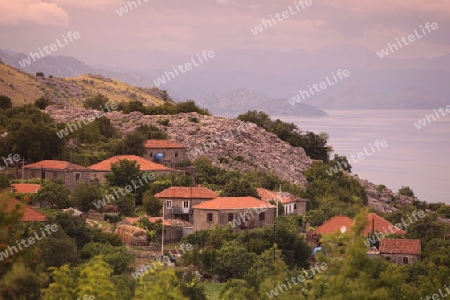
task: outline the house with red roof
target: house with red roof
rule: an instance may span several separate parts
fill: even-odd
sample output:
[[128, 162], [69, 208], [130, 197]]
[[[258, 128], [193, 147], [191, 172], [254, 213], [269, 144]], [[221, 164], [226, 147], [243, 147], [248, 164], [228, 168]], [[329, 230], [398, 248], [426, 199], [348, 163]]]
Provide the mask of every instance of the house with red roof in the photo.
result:
[[156, 176], [164, 174], [168, 174], [173, 170], [163, 165], [158, 164], [135, 155], [118, 155], [107, 159], [100, 162], [92, 165], [87, 168], [90, 172], [90, 181], [98, 180], [100, 182], [106, 181], [104, 175], [111, 172], [111, 168], [112, 164], [116, 163], [123, 160], [135, 161], [139, 166], [141, 171], [146, 172], [153, 172]]
[[16, 199], [12, 199], [8, 201], [8, 210], [11, 211], [15, 209], [15, 207], [19, 207], [22, 206], [24, 207], [23, 215], [20, 220], [23, 222], [45, 222], [46, 220], [46, 216], [28, 205], [24, 203], [22, 203]]
[[11, 184], [11, 192], [19, 194], [35, 194], [41, 187], [41, 185], [40, 184], [22, 183], [14, 183], [16, 184]]
[[67, 189], [74, 190], [77, 184], [81, 182], [89, 183], [89, 170], [82, 166], [65, 161], [55, 160], [43, 160], [38, 162], [30, 164], [24, 166], [24, 179], [38, 178], [42, 180], [58, 180], [62, 181]]
[[295, 214], [299, 214], [306, 215], [306, 206], [307, 200], [286, 192], [283, 193], [279, 192], [275, 192], [262, 188], [257, 188], [258, 195], [262, 201], [270, 202], [272, 201], [281, 203], [283, 206], [285, 215]]
[[211, 190], [204, 187], [171, 187], [156, 194], [155, 195], [162, 203], [164, 207], [164, 215], [168, 218], [178, 219], [193, 223], [193, 212], [192, 207], [215, 198], [219, 195]]
[[379, 255], [386, 259], [399, 265], [402, 265], [416, 262], [419, 258], [419, 255], [421, 251], [421, 243], [419, 239], [400, 239], [388, 238], [384, 238], [380, 240], [379, 251]]
[[187, 147], [180, 144], [176, 142], [170, 140], [156, 139], [149, 139], [144, 143], [145, 149], [143, 156], [145, 159], [168, 166], [173, 168], [176, 164], [181, 162], [187, 159]]
[[274, 222], [276, 206], [253, 197], [248, 196], [246, 197], [219, 197], [193, 206], [193, 230], [206, 230], [214, 228], [216, 224], [223, 226], [231, 225], [234, 231], [238, 231], [244, 229], [249, 228], [269, 226], [273, 226]]

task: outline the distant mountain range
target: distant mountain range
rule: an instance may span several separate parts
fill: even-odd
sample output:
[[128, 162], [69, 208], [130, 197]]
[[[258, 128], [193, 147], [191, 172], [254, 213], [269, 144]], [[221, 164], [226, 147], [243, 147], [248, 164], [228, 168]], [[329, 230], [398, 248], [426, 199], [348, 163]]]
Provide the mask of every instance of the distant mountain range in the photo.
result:
[[[376, 54], [366, 49], [343, 47], [345, 48], [322, 49], [314, 52], [296, 51], [282, 55], [278, 53], [232, 49], [228, 51], [216, 51], [217, 58], [186, 74], [179, 76], [159, 88], [167, 91], [177, 101], [193, 99], [217, 114], [239, 114], [245, 109], [261, 109], [275, 115], [320, 115], [324, 113], [314, 107], [325, 110], [330, 109], [434, 109], [450, 104], [448, 99], [450, 76], [450, 54], [432, 59], [379, 59]], [[45, 76], [72, 77], [87, 74], [96, 74], [122, 81], [134, 86], [150, 87], [154, 86], [154, 80], [165, 73], [162, 64], [170, 66], [165, 70], [170, 70], [171, 66], [167, 62], [178, 62], [189, 61], [187, 57], [165, 53], [153, 54], [160, 60], [152, 59], [152, 65], [143, 61], [142, 70], [134, 70], [130, 68], [106, 66], [92, 67], [72, 57], [54, 56], [46, 56], [23, 68], [19, 63], [28, 56], [9, 50], [2, 50], [0, 56], [3, 62], [28, 73], [44, 72]], [[321, 92], [293, 106], [287, 100], [298, 94], [299, 90], [306, 90], [308, 85], [321, 82], [333, 72], [344, 67], [350, 70], [350, 76]], [[340, 56], [340, 60], [331, 59], [330, 56]]]
[[302, 103], [298, 103], [293, 106], [289, 104], [287, 99], [273, 99], [256, 92], [245, 90], [247, 89], [240, 89], [225, 93], [219, 93], [197, 98], [196, 102], [202, 106], [207, 107], [214, 115], [231, 116], [236, 116], [251, 110], [263, 111], [270, 115], [281, 116], [323, 116], [327, 115], [325, 112], [313, 106]]

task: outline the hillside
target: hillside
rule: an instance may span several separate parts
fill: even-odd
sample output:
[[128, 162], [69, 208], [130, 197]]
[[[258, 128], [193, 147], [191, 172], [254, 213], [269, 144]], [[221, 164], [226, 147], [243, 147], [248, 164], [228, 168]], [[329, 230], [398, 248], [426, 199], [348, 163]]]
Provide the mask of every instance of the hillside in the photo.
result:
[[71, 105], [80, 108], [85, 99], [98, 93], [105, 94], [112, 102], [131, 101], [140, 101], [147, 105], [160, 105], [165, 102], [162, 98], [162, 93], [158, 88], [146, 89], [131, 86], [125, 83], [104, 77], [99, 75], [89, 74], [71, 78], [51, 78], [37, 77], [17, 70], [10, 66], [0, 63], [0, 94], [6, 95], [12, 99], [14, 105], [19, 105], [27, 103], [33, 103], [38, 97], [45, 97], [51, 100], [56, 104]]

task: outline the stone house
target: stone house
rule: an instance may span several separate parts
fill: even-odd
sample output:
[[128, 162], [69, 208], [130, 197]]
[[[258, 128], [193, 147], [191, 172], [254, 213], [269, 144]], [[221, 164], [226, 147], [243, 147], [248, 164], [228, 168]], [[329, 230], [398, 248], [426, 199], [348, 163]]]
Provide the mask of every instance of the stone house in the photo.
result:
[[179, 144], [173, 141], [168, 140], [154, 139], [150, 139], [145, 142], [145, 150], [143, 156], [145, 159], [166, 165], [173, 168], [178, 163], [183, 161], [187, 159], [187, 147]]
[[89, 183], [89, 170], [86, 168], [66, 161], [54, 160], [44, 160], [35, 163], [29, 164], [24, 166], [24, 179], [38, 178], [42, 180], [59, 180], [63, 182], [67, 189], [74, 190], [77, 184], [81, 182]]
[[194, 206], [213, 199], [219, 196], [216, 193], [209, 189], [202, 187], [171, 187], [158, 193], [154, 196], [160, 199], [164, 206], [164, 214], [166, 218], [173, 219], [180, 219], [188, 222], [193, 223], [193, 212], [192, 207]]
[[262, 201], [270, 202], [272, 201], [276, 202], [280, 202], [283, 206], [285, 215], [296, 214], [306, 215], [306, 204], [308, 200], [301, 198], [286, 192], [285, 193], [277, 192], [273, 192], [263, 188], [257, 188], [257, 192]]
[[421, 244], [420, 240], [416, 239], [402, 239], [386, 238], [380, 239], [379, 255], [384, 258], [399, 265], [409, 264], [418, 261], [421, 250]]
[[273, 226], [275, 217], [275, 206], [271, 205], [266, 202], [253, 197], [248, 196], [246, 197], [218, 197], [200, 204], [193, 206], [193, 231], [200, 230], [206, 230], [214, 228], [216, 224], [223, 226], [231, 225], [233, 231], [239, 231], [244, 229], [268, 226]]
[[102, 161], [93, 165], [89, 166], [88, 169], [90, 172], [90, 181], [94, 181], [105, 182], [105, 174], [110, 173], [112, 164], [116, 163], [122, 160], [136, 161], [139, 166], [141, 171], [148, 172], [153, 172], [156, 176], [164, 174], [168, 174], [173, 170], [165, 166], [152, 162], [141, 157], [134, 155], [118, 155]]

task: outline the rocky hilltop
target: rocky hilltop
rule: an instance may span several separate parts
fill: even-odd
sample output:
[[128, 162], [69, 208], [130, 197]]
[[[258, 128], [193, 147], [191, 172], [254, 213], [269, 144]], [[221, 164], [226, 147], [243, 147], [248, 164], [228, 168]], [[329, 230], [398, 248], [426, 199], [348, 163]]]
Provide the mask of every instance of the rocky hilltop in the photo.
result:
[[[178, 142], [188, 147], [188, 158], [192, 160], [198, 156], [199, 152], [211, 159], [214, 164], [225, 169], [237, 169], [243, 171], [257, 170], [268, 171], [284, 179], [304, 186], [307, 182], [302, 172], [311, 165], [311, 160], [302, 148], [295, 148], [281, 140], [277, 136], [262, 129], [253, 124], [234, 119], [214, 116], [205, 116], [194, 113], [189, 113], [173, 115], [144, 115], [138, 111], [126, 114], [114, 111], [104, 115], [111, 120], [111, 123], [123, 133], [129, 132], [142, 124], [149, 124], [159, 127], [167, 132], [170, 139]], [[58, 122], [70, 122], [94, 114], [94, 110], [79, 109], [57, 106], [48, 106], [46, 112]], [[168, 126], [162, 126], [157, 122], [162, 119], [170, 120]]]
[[[250, 123], [246, 123], [236, 119], [213, 116], [203, 116], [196, 113], [187, 113], [175, 115], [144, 115], [139, 112], [133, 112], [127, 115], [117, 111], [104, 114], [118, 130], [125, 134], [132, 131], [141, 124], [149, 124], [159, 127], [168, 133], [170, 139], [178, 142], [188, 147], [188, 158], [192, 160], [199, 155], [204, 155], [210, 158], [213, 164], [225, 169], [237, 169], [243, 171], [259, 170], [271, 172], [283, 179], [305, 186], [307, 182], [302, 172], [308, 168], [312, 162], [302, 148], [296, 148], [281, 140], [274, 134], [268, 132]], [[415, 199], [411, 197], [400, 195], [383, 186], [377, 185], [359, 177], [355, 174], [348, 174], [360, 182], [365, 188], [368, 195], [368, 205], [379, 212], [393, 212], [399, 207], [411, 204]], [[50, 106], [44, 111], [58, 122], [69, 122], [95, 114], [95, 110], [75, 109], [70, 107]], [[162, 119], [170, 120], [168, 126], [163, 126], [158, 123]]]

